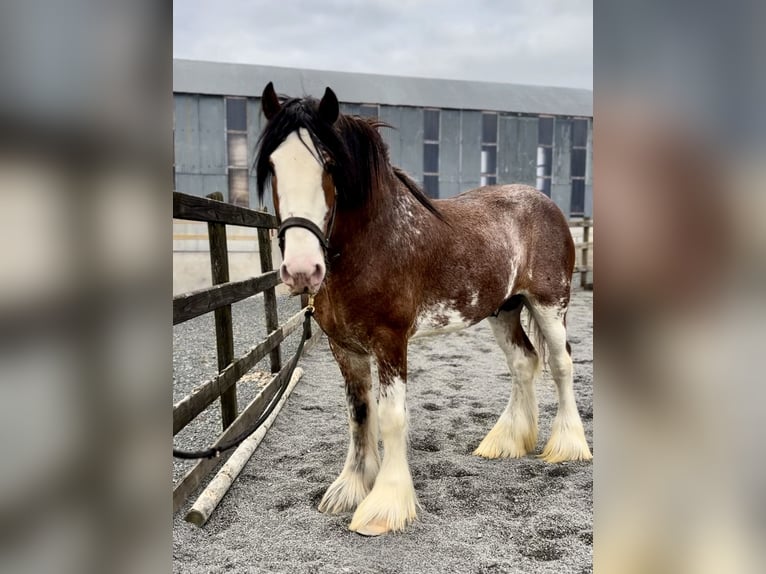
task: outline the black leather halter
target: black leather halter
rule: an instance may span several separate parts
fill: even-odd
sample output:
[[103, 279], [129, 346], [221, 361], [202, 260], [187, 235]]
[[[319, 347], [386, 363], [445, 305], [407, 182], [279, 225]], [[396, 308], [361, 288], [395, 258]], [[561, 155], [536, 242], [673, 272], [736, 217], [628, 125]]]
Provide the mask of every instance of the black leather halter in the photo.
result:
[[322, 229], [309, 219], [301, 217], [290, 217], [281, 222], [277, 234], [280, 250], [284, 257], [285, 234], [288, 228], [296, 227], [300, 227], [309, 231], [317, 238], [322, 248], [326, 259], [330, 246], [328, 241], [333, 230], [337, 204], [337, 190], [328, 223], [326, 234]]
[[315, 223], [308, 219], [301, 217], [290, 217], [282, 222], [278, 230], [278, 237], [280, 249], [284, 256], [284, 250], [285, 234], [288, 229], [294, 227], [300, 227], [309, 231], [314, 235], [315, 235], [323, 249], [326, 252], [329, 246], [328, 241], [323, 232]]

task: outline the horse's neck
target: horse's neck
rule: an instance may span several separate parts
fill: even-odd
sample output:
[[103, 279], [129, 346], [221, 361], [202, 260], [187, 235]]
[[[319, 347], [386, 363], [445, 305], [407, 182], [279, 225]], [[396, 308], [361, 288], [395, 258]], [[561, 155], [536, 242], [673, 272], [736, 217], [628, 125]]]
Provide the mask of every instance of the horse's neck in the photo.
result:
[[427, 232], [435, 218], [410, 194], [393, 173], [387, 180], [385, 188], [378, 189], [366, 204], [357, 210], [339, 213], [336, 225], [339, 235], [335, 246], [342, 256], [363, 259], [352, 263], [364, 264], [368, 261], [380, 258], [404, 263], [416, 249], [420, 251], [428, 247]]

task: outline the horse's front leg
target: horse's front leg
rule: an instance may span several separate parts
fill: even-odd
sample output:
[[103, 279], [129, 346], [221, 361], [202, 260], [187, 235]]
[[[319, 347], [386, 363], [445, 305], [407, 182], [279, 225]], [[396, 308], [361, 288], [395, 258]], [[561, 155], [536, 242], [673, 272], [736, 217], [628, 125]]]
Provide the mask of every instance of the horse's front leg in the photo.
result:
[[376, 341], [375, 350], [380, 380], [378, 408], [378, 417], [384, 452], [383, 461], [372, 490], [357, 508], [349, 528], [361, 534], [373, 536], [404, 529], [416, 516], [417, 501], [407, 459], [407, 440], [408, 424], [406, 408], [406, 365], [407, 343], [406, 337], [388, 334]]
[[320, 511], [332, 514], [353, 510], [367, 495], [372, 487], [380, 465], [380, 459], [378, 449], [378, 428], [377, 415], [372, 396], [370, 361], [370, 355], [350, 352], [330, 341], [330, 347], [338, 363], [345, 381], [350, 437], [349, 449], [343, 470], [326, 492], [319, 506]]

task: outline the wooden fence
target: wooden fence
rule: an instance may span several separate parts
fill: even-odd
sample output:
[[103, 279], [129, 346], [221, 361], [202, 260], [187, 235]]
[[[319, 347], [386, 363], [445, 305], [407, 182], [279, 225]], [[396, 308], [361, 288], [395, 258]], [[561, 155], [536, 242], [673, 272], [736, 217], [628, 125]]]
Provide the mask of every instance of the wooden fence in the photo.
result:
[[[582, 228], [582, 241], [575, 241], [576, 258], [575, 267], [575, 273], [580, 273], [580, 286], [583, 288], [593, 290], [593, 257], [592, 253], [593, 243], [592, 233], [593, 223], [593, 219], [588, 217], [569, 220], [569, 228]], [[587, 274], [590, 273], [590, 278]]]
[[[219, 375], [202, 383], [173, 406], [173, 432], [174, 436], [215, 401], [220, 398], [223, 431], [213, 445], [222, 444], [244, 431], [262, 415], [289, 373], [282, 366], [280, 343], [303, 324], [304, 309], [279, 325], [275, 287], [280, 283], [279, 273], [273, 269], [271, 242], [268, 230], [278, 228], [277, 218], [273, 215], [244, 208], [223, 202], [223, 195], [219, 191], [205, 198], [173, 192], [173, 218], [178, 219], [207, 222], [213, 286], [173, 297], [173, 325], [179, 324], [209, 312], [215, 313], [215, 328]], [[263, 292], [266, 325], [269, 335], [241, 357], [234, 359], [231, 304]], [[261, 270], [261, 275], [241, 281], [230, 281], [226, 232], [226, 224], [257, 228]], [[268, 354], [271, 372], [275, 374], [271, 381], [242, 412], [238, 413], [236, 382]], [[222, 459], [201, 459], [173, 486], [173, 512], [177, 511]], [[318, 332], [306, 344], [307, 349], [318, 337]], [[208, 444], [193, 447], [203, 448]]]

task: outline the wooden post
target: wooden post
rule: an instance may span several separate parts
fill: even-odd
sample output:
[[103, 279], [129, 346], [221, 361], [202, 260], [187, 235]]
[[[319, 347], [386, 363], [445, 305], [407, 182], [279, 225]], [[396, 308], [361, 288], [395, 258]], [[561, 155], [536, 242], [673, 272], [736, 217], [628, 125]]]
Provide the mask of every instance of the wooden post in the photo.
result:
[[[275, 288], [271, 287], [263, 292], [265, 315], [267, 334], [270, 333], [279, 327], [278, 313]], [[258, 240], [260, 261], [262, 274], [273, 270], [273, 266], [271, 246], [271, 242], [268, 229], [258, 228], [257, 232]], [[278, 372], [281, 368], [281, 346], [277, 346], [270, 354], [270, 364], [272, 373]]]
[[[222, 223], [208, 222], [208, 228], [212, 281], [213, 285], [229, 282], [229, 271], [226, 226]], [[214, 310], [218, 366], [220, 373], [234, 360], [233, 334], [231, 304]], [[238, 412], [236, 384], [220, 395], [222, 426], [225, 430], [236, 419]], [[223, 195], [220, 191], [208, 194], [208, 198], [219, 201], [223, 201]]]
[[591, 221], [590, 217], [584, 215], [583, 220], [583, 242], [581, 252], [581, 268], [580, 287], [585, 288], [588, 283], [587, 280], [588, 266], [589, 244]]

